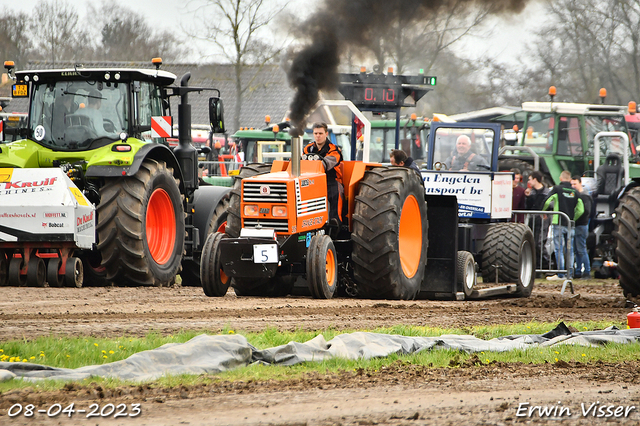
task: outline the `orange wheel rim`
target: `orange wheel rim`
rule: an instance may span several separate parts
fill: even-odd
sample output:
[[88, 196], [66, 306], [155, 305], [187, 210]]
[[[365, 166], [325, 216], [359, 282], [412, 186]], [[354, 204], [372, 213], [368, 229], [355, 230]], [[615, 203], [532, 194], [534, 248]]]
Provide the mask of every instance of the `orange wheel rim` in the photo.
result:
[[225, 221], [218, 227], [217, 232], [225, 233], [226, 231], [227, 221]]
[[222, 283], [226, 284], [228, 280], [228, 277], [224, 272], [222, 268], [221, 267], [219, 271], [220, 273], [220, 279]]
[[174, 250], [176, 239], [176, 223], [174, 207], [169, 195], [164, 189], [157, 188], [152, 194], [149, 200], [146, 217], [146, 237], [150, 253], [155, 262], [162, 265], [168, 262], [171, 257]]
[[336, 274], [335, 265], [335, 261], [334, 252], [329, 249], [326, 255], [326, 276], [327, 282], [329, 287], [333, 287], [335, 279]]
[[403, 272], [408, 278], [412, 278], [416, 273], [420, 263], [422, 247], [422, 219], [419, 204], [414, 196], [410, 195], [404, 202], [400, 219], [398, 236], [400, 260]]

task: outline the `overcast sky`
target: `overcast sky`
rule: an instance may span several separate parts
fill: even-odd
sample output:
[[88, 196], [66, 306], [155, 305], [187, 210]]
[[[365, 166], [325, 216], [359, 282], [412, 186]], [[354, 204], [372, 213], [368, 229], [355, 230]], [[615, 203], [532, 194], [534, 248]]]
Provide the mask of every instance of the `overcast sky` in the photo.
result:
[[[456, 50], [463, 52], [465, 56], [478, 57], [486, 53], [503, 62], [515, 63], [519, 55], [523, 53], [526, 42], [531, 39], [532, 34], [540, 25], [543, 19], [541, 2], [531, 1], [524, 12], [518, 15], [511, 15], [510, 18], [493, 19], [494, 29], [494, 35], [489, 38], [470, 38], [457, 46]], [[150, 25], [170, 29], [175, 28], [180, 32], [180, 24], [187, 27], [194, 22], [193, 11], [198, 4], [203, 4], [202, 0], [181, 1], [177, 0], [140, 0], [128, 1], [116, 0], [121, 4], [144, 15]], [[21, 10], [28, 13], [33, 11], [40, 0], [0, 0], [0, 6], [15, 10]], [[88, 4], [99, 5], [98, 0], [65, 0], [70, 4], [74, 5], [81, 18], [86, 14]], [[315, 4], [317, 0], [291, 0], [289, 8], [298, 12]], [[266, 0], [276, 3], [282, 3], [286, 0]], [[201, 58], [195, 56], [189, 59], [196, 61]]]

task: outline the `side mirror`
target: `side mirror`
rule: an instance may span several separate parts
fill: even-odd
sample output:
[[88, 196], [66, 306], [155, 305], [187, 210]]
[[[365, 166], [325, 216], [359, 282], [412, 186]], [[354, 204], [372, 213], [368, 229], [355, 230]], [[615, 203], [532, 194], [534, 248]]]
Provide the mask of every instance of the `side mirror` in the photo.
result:
[[225, 133], [225, 128], [223, 114], [223, 106], [222, 99], [215, 97], [209, 99], [209, 111], [210, 123], [213, 133]]

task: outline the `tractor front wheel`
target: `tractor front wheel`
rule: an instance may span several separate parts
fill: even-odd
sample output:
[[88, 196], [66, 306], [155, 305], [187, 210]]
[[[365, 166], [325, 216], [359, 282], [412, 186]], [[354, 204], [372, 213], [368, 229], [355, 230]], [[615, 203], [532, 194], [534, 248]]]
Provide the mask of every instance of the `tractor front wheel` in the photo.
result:
[[209, 297], [223, 297], [227, 292], [231, 280], [224, 272], [220, 264], [220, 242], [226, 235], [220, 232], [216, 232], [209, 235], [204, 243], [202, 253], [200, 265], [201, 270], [199, 274], [204, 292]]
[[317, 299], [330, 299], [334, 296], [337, 286], [337, 258], [335, 248], [331, 238], [327, 235], [316, 235], [311, 239], [309, 248], [307, 254], [307, 260], [306, 264], [308, 285], [312, 296]]

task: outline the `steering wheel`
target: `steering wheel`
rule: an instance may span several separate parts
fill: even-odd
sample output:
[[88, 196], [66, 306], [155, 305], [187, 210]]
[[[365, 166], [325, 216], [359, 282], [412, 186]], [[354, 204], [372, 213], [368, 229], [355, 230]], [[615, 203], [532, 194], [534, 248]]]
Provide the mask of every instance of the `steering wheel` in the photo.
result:
[[114, 123], [110, 120], [105, 118], [103, 118], [103, 126], [104, 130], [110, 133], [115, 133], [115, 127]]
[[440, 171], [440, 170], [447, 171], [448, 169], [446, 163], [442, 162], [436, 162], [433, 167], [434, 167], [435, 170]]

